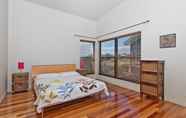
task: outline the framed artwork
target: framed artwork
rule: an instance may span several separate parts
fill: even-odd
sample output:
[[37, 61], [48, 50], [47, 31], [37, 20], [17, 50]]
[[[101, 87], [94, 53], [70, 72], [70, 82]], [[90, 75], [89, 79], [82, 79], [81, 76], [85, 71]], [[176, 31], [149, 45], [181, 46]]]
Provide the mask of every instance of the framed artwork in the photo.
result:
[[176, 47], [176, 34], [168, 34], [166, 35], [161, 35], [160, 38], [160, 48], [172, 48]]

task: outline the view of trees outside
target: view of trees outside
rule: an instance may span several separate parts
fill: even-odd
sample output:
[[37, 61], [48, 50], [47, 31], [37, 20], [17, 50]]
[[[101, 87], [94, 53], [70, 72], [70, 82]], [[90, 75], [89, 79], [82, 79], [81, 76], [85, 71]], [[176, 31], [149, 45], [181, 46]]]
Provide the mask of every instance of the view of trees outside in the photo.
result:
[[110, 76], [114, 76], [115, 72], [114, 68], [114, 64], [115, 48], [115, 41], [113, 40], [108, 40], [110, 41], [105, 41], [101, 43], [101, 74], [109, 75]]
[[125, 37], [123, 37], [118, 39], [118, 70], [117, 77], [121, 79], [129, 80], [134, 81], [139, 81], [140, 73], [140, 68], [141, 46], [141, 38], [140, 34], [139, 34], [131, 36]]
[[80, 68], [82, 69], [86, 69], [87, 71], [87, 73], [94, 73], [94, 43], [92, 42], [87, 42], [81, 41], [80, 44]]
[[[137, 33], [129, 36], [126, 36], [119, 38], [116, 39], [118, 43], [116, 48], [115, 46], [115, 39], [101, 42], [101, 70], [101, 74], [112, 76], [115, 76], [115, 71], [118, 71], [116, 77], [120, 79], [132, 81], [139, 82], [140, 72], [140, 66], [141, 48], [141, 33]], [[115, 63], [115, 47], [117, 50], [118, 54], [116, 54], [118, 56], [117, 64], [117, 69], [115, 70], [115, 66], [114, 68]]]

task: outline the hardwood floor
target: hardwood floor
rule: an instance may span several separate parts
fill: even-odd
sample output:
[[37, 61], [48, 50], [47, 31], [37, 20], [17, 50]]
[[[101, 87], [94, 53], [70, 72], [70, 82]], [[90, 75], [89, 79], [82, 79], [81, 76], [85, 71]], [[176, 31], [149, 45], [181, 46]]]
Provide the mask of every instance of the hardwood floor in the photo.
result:
[[[108, 85], [111, 96], [109, 97], [104, 96], [106, 95], [102, 95], [101, 98], [99, 96], [89, 97], [75, 101], [61, 105], [56, 108], [52, 108], [48, 109], [47, 110], [44, 114], [44, 118], [140, 118], [145, 117], [149, 114], [153, 113], [153, 112], [157, 107], [157, 101], [152, 99], [148, 99], [140, 100], [139, 93], [112, 85]], [[33, 94], [30, 90], [30, 92], [21, 93], [12, 95], [8, 95], [4, 101], [0, 105], [0, 118], [41, 118], [41, 115], [38, 115], [35, 111], [35, 106], [34, 108], [33, 103], [34, 101], [32, 96]], [[160, 111], [157, 113], [153, 114], [148, 118], [186, 118], [186, 109], [182, 107], [169, 102], [166, 102], [160, 105]]]

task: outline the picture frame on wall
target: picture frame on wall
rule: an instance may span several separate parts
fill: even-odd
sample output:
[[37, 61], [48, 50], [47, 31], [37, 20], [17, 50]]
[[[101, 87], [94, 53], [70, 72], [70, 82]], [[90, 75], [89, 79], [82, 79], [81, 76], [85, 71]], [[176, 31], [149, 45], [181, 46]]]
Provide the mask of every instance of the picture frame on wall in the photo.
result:
[[160, 37], [160, 48], [175, 48], [176, 46], [176, 33], [172, 34], [162, 35]]

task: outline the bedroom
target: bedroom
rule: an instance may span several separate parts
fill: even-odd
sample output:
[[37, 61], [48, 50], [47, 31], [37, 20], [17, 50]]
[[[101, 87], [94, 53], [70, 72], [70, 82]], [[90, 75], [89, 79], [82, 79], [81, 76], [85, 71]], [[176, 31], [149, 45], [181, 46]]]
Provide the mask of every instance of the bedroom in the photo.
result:
[[[134, 94], [138, 96], [135, 99], [139, 98], [140, 86], [137, 82], [118, 79], [118, 72], [128, 71], [133, 72], [128, 66], [124, 70], [118, 69], [120, 60], [118, 59], [120, 43], [120, 36], [126, 37], [130, 34], [140, 32], [140, 43], [136, 43], [140, 46], [140, 60], [165, 60], [164, 79], [164, 89], [165, 103], [160, 108], [159, 113], [153, 114], [153, 117], [186, 117], [186, 112], [185, 108], [186, 104], [186, 93], [184, 92], [186, 84], [186, 74], [184, 71], [186, 63], [184, 53], [186, 41], [185, 42], [186, 16], [183, 14], [186, 9], [184, 5], [186, 1], [166, 0], [100, 0], [88, 1], [78, 0], [77, 2], [70, 0], [10, 0], [1, 0], [0, 3], [0, 45], [1, 62], [0, 93], [0, 101], [3, 101], [0, 105], [0, 117], [39, 117], [42, 115], [36, 113], [33, 105], [31, 89], [32, 89], [32, 65], [39, 65], [76, 64], [76, 69], [86, 65], [79, 62], [82, 55], [80, 48], [81, 44], [80, 40], [91, 42], [95, 42], [94, 44], [90, 43], [91, 46], [88, 46], [93, 57], [92, 61], [94, 64], [94, 74], [88, 75], [91, 78], [106, 82], [108, 88], [118, 93], [120, 97], [130, 98], [129, 94]], [[133, 117], [147, 115], [151, 112], [147, 111], [151, 106], [141, 112], [128, 111], [122, 107], [127, 106], [125, 101], [121, 106], [116, 100], [115, 106], [112, 110], [112, 105], [109, 107], [101, 108], [100, 105], [111, 105], [109, 101], [104, 101], [104, 95], [100, 100], [98, 94], [97, 102], [92, 98], [84, 98], [79, 109], [76, 102], [66, 106], [66, 110], [59, 106], [59, 110], [55, 108], [44, 113], [44, 117], [101, 117], [103, 111], [103, 115], [110, 117], [124, 117], [131, 114]], [[11, 95], [12, 89], [12, 74], [20, 72], [17, 66], [19, 62], [23, 62], [24, 68], [23, 72], [29, 72], [28, 88], [31, 91], [18, 93]], [[160, 48], [160, 35], [176, 34], [176, 46], [171, 48]], [[109, 56], [111, 63], [106, 62], [101, 66], [108, 65], [102, 68], [109, 69], [100, 74], [101, 59], [100, 53], [107, 49], [109, 46]], [[128, 104], [134, 109], [142, 109], [143, 101], [136, 104]], [[91, 100], [99, 105], [85, 110], [90, 104]], [[108, 46], [104, 41], [109, 39], [113, 39]], [[109, 64], [112, 64], [112, 69], [107, 68]], [[104, 75], [111, 73], [113, 77]], [[102, 104], [99, 102], [108, 102], [108, 104]], [[96, 48], [93, 54], [93, 47]], [[141, 75], [138, 75], [138, 82]], [[87, 106], [82, 107], [83, 103]], [[141, 22], [142, 24], [135, 26]], [[139, 64], [139, 59], [136, 60]], [[74, 112], [78, 115], [73, 115]], [[72, 110], [74, 107], [75, 111]], [[126, 99], [121, 99], [121, 101]]]

